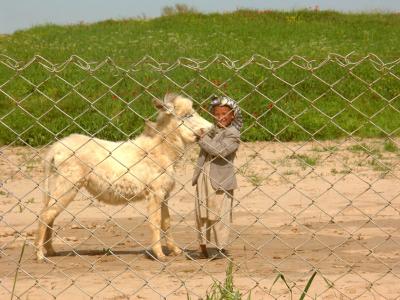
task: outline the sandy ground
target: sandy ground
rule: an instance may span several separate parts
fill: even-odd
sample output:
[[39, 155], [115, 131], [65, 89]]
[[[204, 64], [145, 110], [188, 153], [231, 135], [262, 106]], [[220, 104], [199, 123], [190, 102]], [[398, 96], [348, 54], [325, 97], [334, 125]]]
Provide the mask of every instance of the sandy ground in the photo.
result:
[[[399, 152], [385, 150], [383, 140], [338, 140], [329, 142], [287, 143], [243, 143], [236, 159], [240, 189], [235, 194], [234, 222], [231, 235], [230, 258], [234, 264], [234, 284], [246, 297], [251, 292], [252, 299], [290, 299], [290, 293], [282, 280], [273, 283], [279, 273], [283, 274], [297, 300], [314, 270], [318, 271], [307, 295], [323, 299], [369, 299], [396, 298], [400, 293], [399, 277], [400, 241], [400, 185]], [[145, 222], [145, 203], [137, 203], [124, 206], [110, 206], [99, 203], [83, 191], [56, 221], [56, 236], [53, 242], [59, 256], [50, 257], [48, 263], [35, 262], [33, 246], [37, 215], [41, 207], [41, 194], [40, 185], [43, 178], [41, 159], [44, 149], [4, 146], [0, 153], [0, 271], [0, 299], [9, 299], [17, 269], [19, 273], [14, 293], [22, 299], [86, 299], [91, 297], [101, 299], [187, 299], [187, 294], [193, 299], [204, 297], [214, 280], [224, 280], [228, 260], [189, 260], [184, 255], [169, 258], [165, 265], [150, 259], [145, 251], [149, 244], [149, 229]], [[192, 150], [177, 168], [177, 184], [170, 205], [174, 235], [181, 248], [188, 250], [197, 249], [193, 210], [194, 206], [193, 191], [190, 182], [196, 151]], [[26, 244], [19, 270], [18, 261], [25, 240]]]

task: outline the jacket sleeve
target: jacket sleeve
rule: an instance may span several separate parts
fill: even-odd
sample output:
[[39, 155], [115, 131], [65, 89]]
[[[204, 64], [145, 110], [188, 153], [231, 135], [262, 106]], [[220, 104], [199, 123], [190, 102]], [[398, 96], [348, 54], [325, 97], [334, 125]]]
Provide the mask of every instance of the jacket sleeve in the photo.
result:
[[199, 144], [202, 150], [213, 156], [218, 156], [225, 157], [234, 152], [238, 149], [240, 142], [240, 132], [235, 130], [227, 130], [224, 135], [223, 139], [221, 141], [217, 142], [210, 137], [206, 135], [201, 139], [199, 140]]

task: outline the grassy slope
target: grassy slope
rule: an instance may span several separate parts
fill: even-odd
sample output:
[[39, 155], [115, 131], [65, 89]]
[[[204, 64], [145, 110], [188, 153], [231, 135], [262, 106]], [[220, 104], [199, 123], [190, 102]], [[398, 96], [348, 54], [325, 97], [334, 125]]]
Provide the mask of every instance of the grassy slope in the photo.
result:
[[145, 20], [106, 21], [89, 25], [58, 26], [54, 25], [39, 26], [25, 31], [19, 31], [0, 44], [1, 52], [22, 59], [29, 59], [35, 54], [40, 54], [51, 60], [58, 61], [64, 60], [74, 53], [88, 59], [102, 59], [108, 55], [120, 61], [134, 61], [148, 54], [162, 60], [170, 61], [182, 56], [197, 58], [205, 58], [221, 53], [233, 58], [243, 58], [258, 53], [273, 59], [284, 59], [294, 54], [312, 57], [324, 57], [331, 52], [346, 54], [352, 51], [362, 54], [372, 52], [385, 57], [399, 54], [400, 18], [397, 14], [341, 14], [334, 12], [318, 12], [302, 11], [286, 13], [280, 12], [259, 13], [250, 11], [239, 11], [231, 14], [191, 14]]
[[[207, 59], [221, 53], [231, 58], [245, 60], [257, 53], [274, 60], [284, 60], [295, 54], [312, 58], [324, 58], [330, 53], [348, 54], [354, 50], [357, 57], [373, 52], [387, 62], [399, 57], [400, 17], [395, 14], [341, 14], [333, 12], [267, 12], [240, 11], [230, 14], [190, 14], [146, 20], [107, 21], [89, 25], [85, 24], [66, 26], [45, 25], [36, 27], [0, 38], [0, 53], [25, 61], [38, 54], [53, 62], [62, 62], [74, 54], [90, 61], [99, 61], [109, 56], [122, 66], [126, 67], [148, 54], [160, 61], [171, 62], [182, 56], [203, 59]], [[329, 64], [314, 73], [330, 83], [341, 79], [334, 89], [346, 98], [355, 100], [350, 104], [308, 73], [291, 64], [280, 69], [274, 74], [289, 82], [294, 83], [305, 80], [294, 89], [274, 77], [271, 71], [252, 65], [237, 73], [215, 64], [201, 74], [215, 84], [228, 83], [217, 88], [198, 76], [196, 72], [181, 67], [167, 74], [177, 82], [183, 84], [193, 81], [183, 90], [199, 101], [204, 101], [213, 93], [225, 93], [237, 99], [243, 99], [241, 105], [249, 114], [245, 114], [245, 140], [267, 140], [276, 137], [282, 140], [304, 140], [314, 133], [316, 138], [335, 138], [346, 135], [346, 131], [362, 136], [386, 136], [376, 125], [389, 133], [400, 127], [399, 119], [400, 100], [394, 97], [400, 93], [399, 80], [384, 70], [377, 71], [367, 62], [350, 73], [348, 68], [339, 68], [337, 64]], [[0, 93], [0, 117], [3, 116], [3, 125], [0, 124], [0, 143], [9, 143], [18, 138], [9, 128], [20, 134], [21, 139], [33, 145], [46, 143], [58, 132], [61, 136], [76, 131], [86, 131], [103, 138], [122, 139], [132, 134], [143, 122], [135, 113], [148, 117], [154, 112], [149, 102], [151, 95], [161, 96], [166, 90], [182, 91], [157, 73], [144, 67], [129, 74], [144, 84], [150, 84], [155, 78], [160, 81], [145, 90], [124, 75], [107, 66], [94, 75], [110, 84], [122, 80], [110, 91], [88, 74], [71, 66], [58, 74], [72, 83], [83, 82], [74, 89], [53, 76], [37, 90], [14, 73], [0, 65], [0, 84], [11, 78], [13, 79], [1, 89], [20, 102], [19, 106], [4, 93]], [[35, 64], [23, 72], [24, 77], [36, 84], [43, 82], [50, 74]], [[385, 101], [354, 76], [354, 74], [369, 82], [384, 76], [372, 87], [389, 101]], [[264, 80], [255, 92], [251, 85], [245, 83], [239, 76], [257, 84]], [[390, 70], [399, 77], [400, 71], [399, 65]], [[46, 130], [33, 119], [40, 118], [40, 122], [53, 132]], [[72, 125], [71, 118], [66, 117], [64, 112], [73, 117], [76, 124]], [[113, 126], [109, 124], [107, 118], [113, 118]], [[337, 114], [332, 123], [328, 117]]]

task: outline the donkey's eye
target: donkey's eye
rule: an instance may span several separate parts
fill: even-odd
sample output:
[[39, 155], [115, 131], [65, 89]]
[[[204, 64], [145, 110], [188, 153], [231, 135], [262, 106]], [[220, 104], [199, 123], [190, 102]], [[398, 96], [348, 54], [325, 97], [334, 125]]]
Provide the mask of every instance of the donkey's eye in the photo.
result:
[[183, 117], [185, 118], [189, 118], [193, 117], [193, 114], [191, 113], [189, 114], [187, 114]]

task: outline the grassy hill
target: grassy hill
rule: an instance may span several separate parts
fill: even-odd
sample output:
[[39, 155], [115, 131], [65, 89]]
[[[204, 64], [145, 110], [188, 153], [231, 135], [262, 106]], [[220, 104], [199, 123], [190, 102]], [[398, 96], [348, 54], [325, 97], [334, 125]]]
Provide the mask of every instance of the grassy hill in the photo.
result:
[[[72, 64], [51, 74], [36, 62], [18, 73], [0, 63], [0, 145], [12, 142], [40, 145], [72, 132], [86, 132], [103, 138], [120, 139], [134, 136], [143, 124], [143, 119], [138, 116], [151, 117], [154, 111], [149, 102], [154, 95], [160, 97], [167, 91], [186, 92], [197, 101], [196, 108], [204, 107], [211, 94], [226, 94], [238, 100], [245, 111], [244, 140], [305, 140], [313, 136], [319, 139], [339, 138], [350, 134], [365, 137], [397, 135], [400, 124], [400, 79], [400, 65], [395, 62], [384, 67], [375, 59], [362, 61], [357, 67], [333, 60], [315, 70], [299, 58], [284, 66], [279, 65], [295, 54], [315, 60], [314, 67], [332, 52], [346, 55], [352, 52], [352, 62], [372, 52], [385, 62], [393, 62], [400, 57], [400, 14], [342, 14], [335, 12], [296, 11], [292, 12], [258, 11], [240, 10], [233, 13], [219, 14], [189, 13], [151, 19], [110, 20], [93, 24], [79, 24], [66, 26], [44, 25], [0, 37], [0, 53], [24, 62], [39, 54], [54, 63], [62, 63], [74, 54], [90, 62], [99, 62], [109, 57], [127, 73], [108, 63], [92, 73]], [[274, 68], [260, 58], [242, 69], [229, 69], [221, 62], [216, 62], [205, 70], [195, 70], [181, 66], [167, 72], [156, 70], [147, 64], [133, 65], [147, 55], [170, 65], [180, 57], [210, 60], [218, 54], [222, 54], [241, 63], [258, 54], [277, 62]]]
[[150, 55], [164, 61], [170, 61], [182, 56], [197, 58], [206, 58], [221, 53], [236, 59], [248, 57], [256, 53], [275, 59], [284, 59], [294, 54], [310, 57], [323, 57], [332, 52], [347, 54], [353, 51], [359, 54], [372, 52], [384, 57], [392, 57], [399, 54], [400, 14], [344, 14], [328, 11], [323, 12], [307, 11], [282, 12], [270, 11], [254, 11], [240, 10], [234, 13], [220, 14], [200, 14], [190, 13], [152, 19], [114, 21], [110, 20], [93, 24], [80, 24], [68, 26], [47, 25], [35, 27], [29, 30], [19, 31], [0, 42], [0, 52], [24, 60], [31, 58], [35, 54], [40, 54], [53, 61], [63, 61], [73, 53], [90, 60], [102, 59], [109, 56], [121, 62], [132, 62], [146, 55]]

